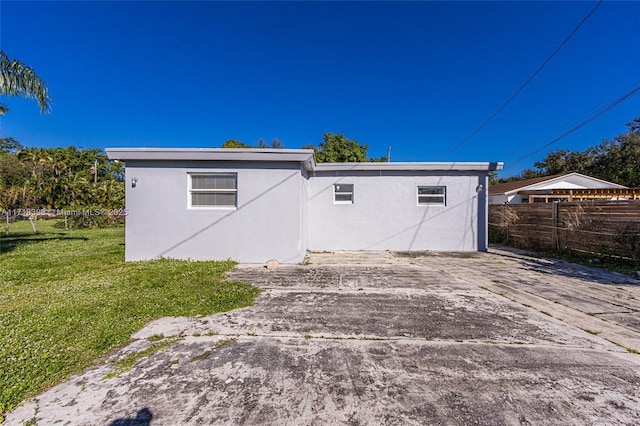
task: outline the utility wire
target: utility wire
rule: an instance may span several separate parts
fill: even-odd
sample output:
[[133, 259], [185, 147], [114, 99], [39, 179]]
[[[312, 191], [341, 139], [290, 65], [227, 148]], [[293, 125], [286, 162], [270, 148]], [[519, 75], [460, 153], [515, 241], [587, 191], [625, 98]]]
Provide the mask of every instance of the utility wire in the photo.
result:
[[502, 170], [509, 170], [522, 161], [536, 154], [546, 148], [552, 145], [591, 122], [603, 114], [609, 111], [628, 99], [640, 91], [640, 86], [639, 86], [632, 90], [608, 105], [602, 108], [580, 123], [556, 138], [533, 151], [517, 159], [508, 166]]
[[509, 105], [524, 88], [534, 79], [551, 60], [575, 34], [579, 29], [595, 12], [601, 5], [604, 0], [600, 0], [596, 5], [581, 21], [573, 30], [555, 50], [521, 86], [515, 93], [492, 114], [489, 118], [470, 134], [437, 160], [441, 160], [458, 149], [470, 140], [481, 130], [493, 120], [505, 107]]
[[[535, 146], [539, 142], [552, 138], [556, 135], [567, 130], [576, 125], [601, 109], [606, 107], [608, 104], [613, 102], [636, 86], [640, 85], [640, 80], [637, 80], [620, 91], [610, 96], [598, 104], [590, 108], [571, 120], [567, 122], [554, 131], [538, 139], [538, 141], [532, 142], [527, 144], [527, 147]], [[503, 157], [505, 164], [510, 163], [513, 158], [522, 154], [526, 149], [519, 147]]]

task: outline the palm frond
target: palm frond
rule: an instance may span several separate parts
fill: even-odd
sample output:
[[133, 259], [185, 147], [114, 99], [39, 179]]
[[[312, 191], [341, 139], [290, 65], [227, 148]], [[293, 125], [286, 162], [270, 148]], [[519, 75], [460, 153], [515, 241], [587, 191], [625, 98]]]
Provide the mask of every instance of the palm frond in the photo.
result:
[[[47, 85], [36, 73], [31, 67], [25, 65], [19, 61], [14, 59], [10, 59], [4, 52], [0, 50], [0, 95], [13, 96], [21, 96], [34, 99], [37, 101], [42, 113], [49, 113], [51, 109], [52, 100], [49, 95]], [[4, 105], [0, 103], [0, 115], [6, 113], [9, 109]]]

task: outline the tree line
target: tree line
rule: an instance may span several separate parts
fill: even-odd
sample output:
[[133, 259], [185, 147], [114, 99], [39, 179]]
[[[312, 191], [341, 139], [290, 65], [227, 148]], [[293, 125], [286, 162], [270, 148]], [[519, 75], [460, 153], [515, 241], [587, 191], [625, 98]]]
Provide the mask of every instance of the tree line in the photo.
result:
[[[26, 148], [13, 138], [0, 138], [0, 209], [8, 219], [12, 216], [22, 215], [29, 210], [42, 210], [51, 209], [60, 211], [65, 210], [116, 210], [124, 207], [124, 164], [109, 160], [104, 152], [98, 149], [79, 149], [73, 146], [65, 148]], [[75, 218], [72, 222], [79, 226], [87, 226], [98, 225], [100, 221], [110, 220], [106, 217], [84, 218]]]
[[[323, 134], [323, 141], [316, 146], [312, 144], [303, 145], [303, 149], [314, 149], [315, 160], [319, 163], [326, 162], [385, 162], [389, 159], [385, 156], [374, 158], [368, 157], [368, 145], [358, 143], [357, 141], [346, 138], [342, 133], [334, 134], [329, 132]], [[285, 147], [276, 137], [269, 146], [261, 138], [255, 146], [248, 145], [238, 140], [230, 139], [224, 142], [221, 147], [224, 148], [263, 148], [280, 149]]]
[[590, 147], [583, 151], [573, 151], [561, 149], [551, 152], [542, 160], [534, 164], [535, 169], [524, 170], [521, 174], [509, 178], [496, 180], [496, 183], [576, 172], [630, 187], [640, 187], [640, 116], [627, 123], [628, 130], [612, 139], [606, 139], [596, 146]]

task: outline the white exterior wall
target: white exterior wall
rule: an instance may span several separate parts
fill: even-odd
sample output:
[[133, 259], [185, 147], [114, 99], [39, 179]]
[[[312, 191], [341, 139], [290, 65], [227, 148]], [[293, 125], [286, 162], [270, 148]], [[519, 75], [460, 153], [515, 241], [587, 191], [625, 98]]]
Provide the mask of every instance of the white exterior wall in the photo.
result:
[[510, 198], [505, 195], [492, 195], [494, 196], [489, 196], [489, 203], [492, 204], [503, 204], [508, 202]]
[[[516, 193], [517, 194], [511, 194], [507, 196], [507, 203], [510, 204], [521, 204], [523, 201], [523, 196], [520, 195]], [[528, 196], [527, 199], [528, 201]]]
[[508, 195], [495, 195], [489, 196], [489, 204], [504, 204], [506, 203], [511, 204], [518, 204], [522, 203], [522, 197], [518, 194], [512, 194]]
[[[218, 260], [231, 259], [243, 262], [262, 263], [273, 258], [285, 263], [296, 263], [304, 258], [306, 250], [306, 197], [304, 180], [299, 163], [286, 162], [270, 163], [212, 162], [180, 161], [127, 161], [126, 174], [126, 206], [128, 213], [126, 220], [126, 261], [153, 259], [162, 257], [199, 260]], [[237, 209], [188, 208], [188, 172], [237, 172]], [[139, 178], [135, 188], [130, 184], [133, 177]]]
[[600, 180], [581, 176], [570, 175], [560, 180], [555, 180], [548, 182], [542, 182], [541, 184], [535, 185], [528, 189], [542, 190], [549, 189], [587, 189], [604, 188], [619, 187], [623, 188], [623, 186]]
[[303, 169], [301, 171], [302, 175], [302, 179], [300, 180], [301, 188], [301, 196], [300, 200], [301, 204], [301, 230], [302, 246], [305, 252], [305, 257], [307, 248], [308, 250], [309, 232], [309, 205], [308, 201], [309, 195], [309, 185], [308, 172]]
[[[385, 172], [312, 172], [309, 181], [309, 250], [421, 250], [464, 251], [487, 250], [486, 214], [488, 201], [486, 197], [487, 173], [477, 172]], [[417, 201], [417, 188], [419, 186], [446, 186], [446, 206], [418, 206]], [[354, 184], [354, 204], [333, 204], [333, 185], [337, 183]], [[475, 188], [483, 184], [483, 189], [478, 195]]]

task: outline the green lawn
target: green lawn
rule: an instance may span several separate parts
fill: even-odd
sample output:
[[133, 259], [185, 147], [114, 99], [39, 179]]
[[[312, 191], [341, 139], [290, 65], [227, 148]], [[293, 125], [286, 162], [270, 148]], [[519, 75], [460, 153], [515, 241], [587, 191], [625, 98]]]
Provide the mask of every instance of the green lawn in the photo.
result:
[[35, 395], [93, 364], [100, 357], [130, 340], [130, 335], [151, 320], [166, 316], [186, 316], [205, 315], [251, 305], [259, 290], [245, 283], [224, 281], [224, 272], [234, 267], [234, 262], [191, 262], [170, 260], [124, 263], [124, 228], [64, 231], [53, 226], [55, 221], [39, 221], [37, 234], [33, 234], [29, 222], [18, 222], [10, 225], [10, 235], [6, 236], [3, 228], [0, 237], [0, 414], [8, 412], [27, 397]]

